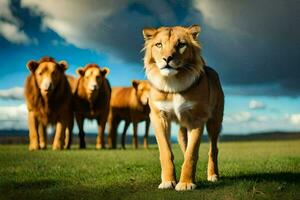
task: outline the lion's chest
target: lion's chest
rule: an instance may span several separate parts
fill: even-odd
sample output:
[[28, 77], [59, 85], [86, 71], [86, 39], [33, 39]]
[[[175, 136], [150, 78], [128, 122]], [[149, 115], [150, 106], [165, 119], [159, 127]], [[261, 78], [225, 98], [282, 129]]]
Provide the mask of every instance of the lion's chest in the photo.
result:
[[197, 103], [196, 101], [188, 99], [185, 97], [179, 94], [175, 94], [171, 99], [161, 100], [155, 100], [153, 104], [159, 110], [165, 113], [170, 117], [172, 118], [176, 118], [179, 122], [180, 121], [192, 111], [196, 107]]

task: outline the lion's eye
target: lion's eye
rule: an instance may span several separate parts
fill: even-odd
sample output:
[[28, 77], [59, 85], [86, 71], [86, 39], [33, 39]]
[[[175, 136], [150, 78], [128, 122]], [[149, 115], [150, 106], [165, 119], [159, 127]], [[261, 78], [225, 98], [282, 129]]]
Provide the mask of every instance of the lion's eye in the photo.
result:
[[179, 42], [177, 46], [178, 48], [182, 48], [186, 46], [186, 43], [180, 42]]
[[156, 43], [155, 46], [159, 48], [162, 48], [162, 43]]

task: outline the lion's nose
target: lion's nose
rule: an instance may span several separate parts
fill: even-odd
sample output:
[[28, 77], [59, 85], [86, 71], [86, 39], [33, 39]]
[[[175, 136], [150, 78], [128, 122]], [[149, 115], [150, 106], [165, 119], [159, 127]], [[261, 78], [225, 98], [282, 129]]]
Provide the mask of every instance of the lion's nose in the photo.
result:
[[169, 63], [172, 59], [173, 61], [173, 56], [169, 56], [166, 58], [162, 58], [167, 62], [165, 63]]
[[93, 91], [98, 89], [99, 88], [98, 84], [92, 81], [91, 81], [88, 86], [89, 90]]
[[43, 80], [41, 85], [41, 89], [45, 90], [50, 91], [53, 89], [53, 85], [50, 79], [47, 78]]

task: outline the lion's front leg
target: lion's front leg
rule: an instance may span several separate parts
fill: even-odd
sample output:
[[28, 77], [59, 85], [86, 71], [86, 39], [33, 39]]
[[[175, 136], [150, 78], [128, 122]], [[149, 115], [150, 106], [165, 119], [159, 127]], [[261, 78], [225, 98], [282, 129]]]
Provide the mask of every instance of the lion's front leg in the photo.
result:
[[64, 146], [64, 149], [70, 149], [72, 144], [73, 134], [74, 118], [72, 117], [74, 117], [72, 113], [70, 113], [68, 120], [66, 129], [65, 130]]
[[158, 145], [160, 154], [161, 172], [161, 177], [162, 181], [158, 188], [161, 189], [165, 189], [174, 188], [176, 184], [175, 171], [173, 160], [174, 158], [171, 148], [171, 146], [169, 137], [170, 135], [169, 131], [170, 122], [166, 119], [165, 119], [158, 115], [160, 114], [151, 112], [150, 117], [152, 122], [154, 126], [156, 138]]
[[182, 166], [182, 169], [180, 179], [175, 189], [178, 191], [187, 190], [192, 190], [196, 188], [195, 179], [196, 166], [197, 164], [198, 158], [198, 154], [200, 143], [201, 137], [203, 130], [204, 124], [202, 124], [199, 128], [189, 129], [188, 130], [188, 141], [186, 150], [184, 154], [184, 162]]
[[54, 150], [58, 150], [62, 149], [63, 144], [64, 140], [63, 141], [66, 128], [66, 124], [60, 121], [59, 120], [56, 124], [56, 128], [53, 144], [52, 149]]
[[106, 124], [106, 120], [102, 119], [98, 119], [100, 120], [97, 120], [98, 124], [98, 133], [96, 141], [96, 149], [103, 149], [105, 148], [105, 144], [104, 133]]
[[35, 116], [34, 113], [35, 112], [29, 111], [28, 115], [28, 119], [29, 135], [29, 149], [30, 151], [34, 150], [38, 150], [39, 149], [38, 134], [38, 121]]
[[41, 123], [39, 123], [38, 128], [39, 141], [39, 145], [40, 149], [47, 149], [47, 138], [46, 127]]

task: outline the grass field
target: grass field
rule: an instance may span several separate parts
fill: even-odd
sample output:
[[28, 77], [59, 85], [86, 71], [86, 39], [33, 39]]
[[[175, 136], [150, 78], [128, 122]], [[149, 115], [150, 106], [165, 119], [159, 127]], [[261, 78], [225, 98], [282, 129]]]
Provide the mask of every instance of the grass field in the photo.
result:
[[[195, 191], [179, 192], [172, 190], [158, 190], [157, 187], [160, 182], [160, 167], [157, 147], [153, 146], [148, 150], [141, 149], [137, 150], [130, 149], [124, 150], [94, 150], [92, 145], [86, 150], [77, 150], [75, 146], [73, 150], [59, 152], [50, 150], [34, 152], [28, 152], [26, 145], [0, 145], [0, 199], [131, 199], [250, 199], [300, 199], [300, 140], [295, 141], [243, 142], [220, 143], [219, 164], [221, 179], [216, 183], [210, 183], [206, 181], [206, 170], [208, 147], [207, 143], [201, 144], [199, 160], [197, 170], [197, 183], [198, 187]], [[174, 144], [175, 164], [178, 179], [183, 157], [178, 146]]]

